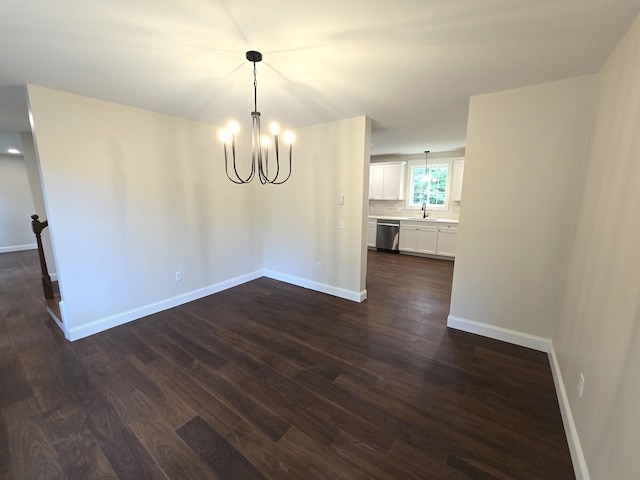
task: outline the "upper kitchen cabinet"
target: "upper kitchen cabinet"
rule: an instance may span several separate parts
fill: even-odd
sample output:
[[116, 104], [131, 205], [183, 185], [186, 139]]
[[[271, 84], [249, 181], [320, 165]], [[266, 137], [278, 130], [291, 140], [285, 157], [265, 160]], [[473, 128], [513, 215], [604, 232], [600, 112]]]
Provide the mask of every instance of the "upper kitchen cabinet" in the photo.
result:
[[404, 163], [392, 163], [388, 164], [370, 165], [370, 172], [369, 199], [374, 200], [402, 200], [404, 197]]
[[462, 189], [464, 170], [464, 159], [458, 159], [453, 162], [452, 180], [451, 189], [451, 201], [461, 202]]

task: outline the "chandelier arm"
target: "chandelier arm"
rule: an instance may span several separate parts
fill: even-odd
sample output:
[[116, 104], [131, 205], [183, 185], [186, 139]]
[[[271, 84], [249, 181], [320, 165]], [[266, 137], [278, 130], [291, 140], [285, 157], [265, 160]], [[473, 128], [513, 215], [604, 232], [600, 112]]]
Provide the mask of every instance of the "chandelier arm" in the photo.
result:
[[276, 171], [275, 175], [270, 183], [274, 184], [275, 183], [279, 175], [280, 170], [279, 157], [279, 151], [278, 140], [277, 136], [278, 135], [274, 136], [275, 140], [275, 147], [276, 167]]
[[[235, 134], [232, 140], [232, 163], [234, 172], [236, 177], [238, 181], [233, 183], [245, 184], [251, 182], [255, 175], [255, 162], [252, 158], [251, 170], [247, 178], [243, 179], [238, 172], [237, 167], [236, 155], [235, 142]], [[225, 147], [225, 161], [226, 159], [226, 145]], [[233, 181], [229, 176], [227, 172], [227, 176]]]
[[[226, 145], [224, 146], [225, 166], [225, 172], [229, 180], [236, 184], [242, 184], [247, 183], [246, 181], [242, 181], [242, 180], [238, 175], [237, 171], [235, 171], [236, 176], [237, 180], [232, 178], [229, 174], [228, 167], [228, 157], [227, 152]], [[235, 164], [234, 166], [234, 171], [235, 169]]]
[[273, 182], [268, 182], [275, 185], [279, 185], [284, 183], [291, 177], [292, 169], [292, 146], [290, 143], [289, 148], [289, 173], [286, 178], [280, 181], [276, 181], [275, 177]]
[[269, 163], [268, 148], [265, 148], [263, 152], [264, 164], [264, 178], [268, 180], [269, 170]]
[[264, 184], [268, 183], [268, 179], [265, 173], [264, 166], [262, 162], [258, 165], [258, 173], [260, 182], [264, 185]]

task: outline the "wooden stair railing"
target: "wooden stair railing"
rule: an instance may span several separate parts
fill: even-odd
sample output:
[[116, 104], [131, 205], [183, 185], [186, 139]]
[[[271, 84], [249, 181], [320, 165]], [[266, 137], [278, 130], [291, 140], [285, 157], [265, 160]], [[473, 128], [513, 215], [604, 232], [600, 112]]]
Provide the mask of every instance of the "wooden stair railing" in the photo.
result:
[[47, 268], [41, 237], [41, 233], [48, 225], [48, 221], [41, 222], [38, 215], [35, 214], [31, 216], [32, 222], [32, 228], [36, 238], [42, 275], [41, 278], [45, 299], [54, 299], [54, 292], [52, 282]]

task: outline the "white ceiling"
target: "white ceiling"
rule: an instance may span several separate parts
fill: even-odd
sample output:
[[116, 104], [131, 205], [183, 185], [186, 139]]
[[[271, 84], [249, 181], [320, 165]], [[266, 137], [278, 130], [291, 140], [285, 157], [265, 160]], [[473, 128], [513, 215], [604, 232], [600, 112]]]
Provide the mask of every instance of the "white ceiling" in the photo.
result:
[[29, 83], [216, 124], [224, 124], [229, 117], [248, 121], [252, 106], [252, 66], [243, 56], [248, 49], [261, 50], [265, 60], [258, 65], [258, 107], [265, 121], [273, 118], [292, 128], [365, 114], [373, 119], [372, 154], [451, 150], [465, 145], [469, 96], [596, 72], [640, 11], [640, 0], [323, 0], [319, 2], [202, 0], [106, 0], [1, 0], [0, 15], [0, 130], [20, 131], [29, 129], [23, 85]]

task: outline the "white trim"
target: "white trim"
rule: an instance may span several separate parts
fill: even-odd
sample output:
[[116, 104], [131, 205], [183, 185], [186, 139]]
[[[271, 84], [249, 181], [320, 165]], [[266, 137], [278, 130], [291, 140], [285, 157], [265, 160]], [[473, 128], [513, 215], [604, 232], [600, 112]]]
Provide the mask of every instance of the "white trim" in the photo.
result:
[[59, 318], [53, 310], [47, 306], [46, 308], [49, 315], [54, 321], [57, 325], [62, 331], [66, 339], [69, 339], [69, 333], [66, 327], [64, 320], [64, 310], [65, 306], [62, 300], [58, 304], [62, 318]]
[[571, 410], [565, 386], [552, 342], [550, 342], [550, 347], [548, 354], [561, 413], [575, 474], [577, 480], [590, 480], [590, 477], [576, 427]]
[[38, 244], [34, 243], [33, 244], [29, 244], [19, 245], [14, 246], [0, 247], [0, 253], [5, 253], [21, 251], [37, 249], [37, 245]]
[[451, 315], [449, 315], [447, 321], [447, 327], [499, 340], [540, 351], [548, 353], [551, 343], [549, 339], [528, 334], [496, 326], [478, 322]]
[[[453, 161], [459, 158], [457, 157], [438, 158], [430, 160], [427, 165], [428, 167], [443, 166], [447, 166], [447, 183], [445, 193], [445, 203], [442, 205], [427, 205], [427, 212], [436, 212], [448, 211], [450, 208], [451, 184], [453, 165]], [[406, 198], [405, 207], [409, 210], [421, 210], [422, 205], [416, 205], [412, 204], [413, 176], [413, 168], [417, 167], [421, 167], [425, 165], [425, 159], [408, 160], [406, 179]]]
[[362, 292], [353, 291], [314, 281], [270, 270], [263, 270], [263, 276], [294, 285], [342, 298], [360, 303], [367, 298], [367, 289], [360, 291]]
[[199, 299], [259, 278], [263, 275], [261, 271], [257, 271], [243, 275], [211, 285], [147, 305], [110, 316], [93, 322], [69, 329], [67, 338], [71, 341], [77, 340], [155, 313], [186, 303]]

